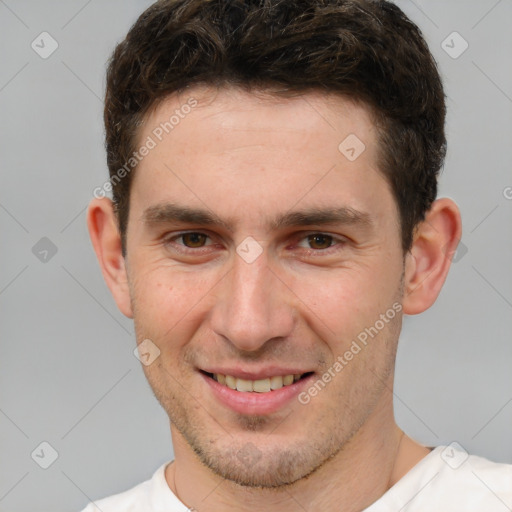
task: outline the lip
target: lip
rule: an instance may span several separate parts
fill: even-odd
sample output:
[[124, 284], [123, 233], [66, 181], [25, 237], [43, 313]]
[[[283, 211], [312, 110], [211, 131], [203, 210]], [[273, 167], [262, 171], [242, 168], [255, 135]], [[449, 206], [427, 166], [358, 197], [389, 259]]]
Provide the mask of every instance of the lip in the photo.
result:
[[247, 371], [240, 368], [201, 368], [202, 371], [207, 373], [229, 375], [238, 378], [249, 380], [258, 380], [268, 378], [275, 376], [282, 376], [298, 374], [302, 375], [306, 373], [309, 373], [313, 370], [302, 370], [279, 367], [269, 367], [255, 371]]
[[[314, 376], [313, 373], [289, 385], [276, 390], [264, 393], [250, 392], [239, 392], [219, 383], [204, 373], [198, 372], [208, 386], [215, 399], [223, 405], [236, 413], [250, 415], [267, 415], [278, 411], [288, 404], [307, 386], [309, 382]], [[258, 378], [250, 377], [252, 381]], [[244, 373], [237, 372], [240, 376]], [[213, 373], [222, 373], [220, 372], [210, 372]]]

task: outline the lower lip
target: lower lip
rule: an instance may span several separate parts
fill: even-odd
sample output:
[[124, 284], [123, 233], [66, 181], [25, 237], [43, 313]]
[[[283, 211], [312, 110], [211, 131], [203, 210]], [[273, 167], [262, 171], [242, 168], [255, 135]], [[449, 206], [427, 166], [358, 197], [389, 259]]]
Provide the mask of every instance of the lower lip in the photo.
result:
[[215, 380], [200, 372], [201, 376], [209, 386], [217, 400], [232, 410], [240, 414], [257, 415], [264, 415], [273, 413], [279, 410], [292, 401], [301, 391], [306, 386], [313, 375], [310, 375], [282, 388], [263, 393], [253, 392], [241, 392], [220, 384]]

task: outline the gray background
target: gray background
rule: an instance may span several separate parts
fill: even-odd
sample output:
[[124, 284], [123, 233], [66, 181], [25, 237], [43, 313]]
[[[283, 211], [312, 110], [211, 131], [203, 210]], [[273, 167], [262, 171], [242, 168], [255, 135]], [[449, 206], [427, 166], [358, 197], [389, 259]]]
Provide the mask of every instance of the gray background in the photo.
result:
[[[104, 283], [86, 229], [85, 212], [95, 187], [102, 185], [107, 175], [103, 146], [102, 101], [105, 62], [114, 45], [150, 2], [143, 0], [84, 1], [0, 0], [1, 67], [0, 71], [1, 143], [0, 227], [1, 231], [0, 300], [0, 392], [0, 512], [81, 510], [87, 501], [124, 490], [150, 477], [156, 467], [173, 457], [167, 418], [155, 400], [133, 353], [135, 345], [132, 322], [121, 315]], [[406, 317], [397, 360], [395, 408], [400, 427], [426, 445], [448, 444], [456, 439], [469, 452], [512, 464], [512, 342], [512, 277], [511, 188], [512, 135], [511, 0], [397, 2], [422, 29], [441, 69], [448, 98], [448, 156], [440, 184], [440, 195], [453, 197], [461, 208], [465, 232], [446, 284], [435, 306], [420, 316]], [[44, 60], [30, 46], [42, 31], [48, 31], [60, 47]], [[49, 450], [32, 452], [45, 440], [58, 452], [58, 459], [46, 470], [37, 465], [52, 455]], [[447, 54], [442, 46], [457, 54], [462, 48], [462, 41], [449, 35], [456, 30], [470, 45], [457, 59]], [[41, 253], [48, 241], [39, 242], [44, 236], [51, 240], [58, 252]]]

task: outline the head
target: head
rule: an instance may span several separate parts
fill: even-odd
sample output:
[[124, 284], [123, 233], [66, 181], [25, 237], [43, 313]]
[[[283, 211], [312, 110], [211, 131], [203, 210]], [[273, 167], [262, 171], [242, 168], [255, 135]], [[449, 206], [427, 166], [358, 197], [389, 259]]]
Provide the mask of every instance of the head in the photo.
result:
[[[171, 419], [175, 444], [182, 442], [212, 471], [241, 485], [275, 487], [307, 477], [348, 446], [360, 431], [370, 436], [392, 420], [392, 377], [402, 315], [421, 313], [434, 302], [444, 282], [461, 230], [457, 206], [448, 199], [436, 200], [438, 175], [445, 153], [445, 105], [441, 81], [433, 59], [417, 27], [394, 5], [386, 2], [329, 0], [282, 2], [178, 0], [157, 2], [143, 13], [114, 52], [108, 67], [105, 107], [106, 149], [114, 199], [93, 199], [88, 214], [89, 229], [106, 280], [122, 313], [134, 319], [138, 344], [148, 339], [159, 357], [143, 368], [154, 392]], [[267, 393], [230, 391], [223, 384], [225, 374], [239, 377], [234, 386], [267, 386], [285, 375], [296, 374], [294, 384]]]

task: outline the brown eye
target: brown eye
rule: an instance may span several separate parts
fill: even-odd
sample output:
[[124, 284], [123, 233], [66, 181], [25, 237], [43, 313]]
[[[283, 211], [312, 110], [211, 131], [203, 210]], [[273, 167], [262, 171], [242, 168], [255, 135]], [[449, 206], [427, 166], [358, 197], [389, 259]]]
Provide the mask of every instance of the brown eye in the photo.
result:
[[308, 242], [313, 249], [319, 249], [317, 250], [328, 249], [332, 245], [333, 237], [329, 235], [322, 234], [318, 234], [308, 235]]
[[180, 236], [182, 239], [185, 246], [191, 248], [198, 248], [203, 247], [206, 240], [208, 238], [207, 235], [200, 233], [195, 233], [186, 233]]

